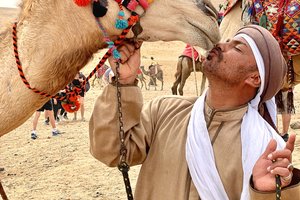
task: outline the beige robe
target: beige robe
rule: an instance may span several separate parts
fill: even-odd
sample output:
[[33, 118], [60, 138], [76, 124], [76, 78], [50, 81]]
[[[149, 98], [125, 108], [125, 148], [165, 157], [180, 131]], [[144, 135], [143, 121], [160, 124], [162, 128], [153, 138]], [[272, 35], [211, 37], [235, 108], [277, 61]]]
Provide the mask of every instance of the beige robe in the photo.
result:
[[[157, 98], [143, 106], [143, 101], [141, 92], [138, 87], [122, 87], [121, 90], [122, 97], [124, 129], [126, 133], [127, 161], [129, 165], [133, 165], [142, 164], [135, 191], [135, 200], [198, 200], [199, 196], [191, 180], [185, 157], [185, 151], [187, 128], [192, 107], [197, 98], [190, 98], [178, 96], [173, 96]], [[241, 151], [240, 132], [241, 120], [247, 109], [246, 106], [230, 111], [214, 111], [206, 106], [205, 113], [211, 140], [216, 136], [213, 146], [216, 161], [216, 165], [225, 189], [230, 199], [239, 199], [242, 189], [242, 180], [243, 176], [241, 158]], [[116, 88], [109, 84], [97, 100], [95, 106], [90, 122], [90, 150], [92, 155], [97, 159], [109, 166], [113, 167], [117, 165], [119, 160], [119, 149], [120, 143], [119, 136], [118, 115], [116, 99]], [[286, 189], [282, 192], [282, 199], [300, 199], [300, 189], [298, 183], [297, 187]], [[265, 199], [263, 200], [275, 199], [275, 193], [262, 193], [251, 190], [251, 199]]]

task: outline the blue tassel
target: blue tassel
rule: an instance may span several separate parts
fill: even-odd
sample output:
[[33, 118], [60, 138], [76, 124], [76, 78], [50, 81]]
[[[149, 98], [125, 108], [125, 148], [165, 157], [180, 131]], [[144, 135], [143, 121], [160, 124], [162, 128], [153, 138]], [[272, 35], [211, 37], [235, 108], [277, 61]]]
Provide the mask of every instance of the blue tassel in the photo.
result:
[[123, 10], [122, 10], [118, 12], [118, 16], [123, 17], [125, 16], [125, 14]]
[[116, 22], [115, 27], [118, 29], [124, 29], [128, 27], [128, 23], [127, 20], [119, 19], [117, 19]]
[[114, 42], [110, 41], [105, 42], [110, 46], [107, 48], [112, 48], [114, 46]]
[[118, 15], [119, 17], [120, 18], [116, 20], [115, 28], [116, 27], [118, 29], [124, 29], [128, 27], [128, 23], [127, 20], [125, 20], [123, 19], [125, 15], [124, 11], [120, 10], [122, 11], [119, 11]]
[[121, 56], [117, 49], [114, 49], [113, 52], [113, 57], [118, 60], [122, 57]]

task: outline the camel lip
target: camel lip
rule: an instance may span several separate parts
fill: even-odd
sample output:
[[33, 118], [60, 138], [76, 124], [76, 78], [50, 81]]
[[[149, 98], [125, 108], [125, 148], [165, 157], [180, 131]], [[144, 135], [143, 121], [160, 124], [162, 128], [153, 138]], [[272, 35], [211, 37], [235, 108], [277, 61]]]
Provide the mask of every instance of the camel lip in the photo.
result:
[[189, 21], [187, 21], [188, 23], [189, 24], [197, 30], [199, 31], [197, 32], [203, 33], [201, 34], [205, 35], [206, 39], [212, 43], [214, 43], [213, 37], [212, 39], [209, 35], [210, 34], [208, 34], [200, 28], [200, 27]]

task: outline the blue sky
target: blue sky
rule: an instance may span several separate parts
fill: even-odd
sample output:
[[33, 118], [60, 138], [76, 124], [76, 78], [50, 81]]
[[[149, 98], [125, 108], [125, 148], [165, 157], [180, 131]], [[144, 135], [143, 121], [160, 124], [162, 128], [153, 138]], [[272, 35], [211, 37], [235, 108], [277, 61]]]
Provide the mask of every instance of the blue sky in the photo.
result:
[[19, 0], [0, 0], [0, 7], [17, 7]]

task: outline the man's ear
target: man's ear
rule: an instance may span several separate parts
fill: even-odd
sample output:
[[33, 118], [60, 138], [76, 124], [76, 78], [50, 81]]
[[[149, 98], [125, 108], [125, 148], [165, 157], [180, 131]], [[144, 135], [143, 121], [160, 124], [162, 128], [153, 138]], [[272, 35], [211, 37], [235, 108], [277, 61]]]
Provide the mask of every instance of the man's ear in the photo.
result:
[[261, 81], [260, 76], [258, 71], [254, 72], [250, 73], [250, 74], [245, 81], [246, 84], [250, 86], [255, 88], [259, 88], [261, 83]]

